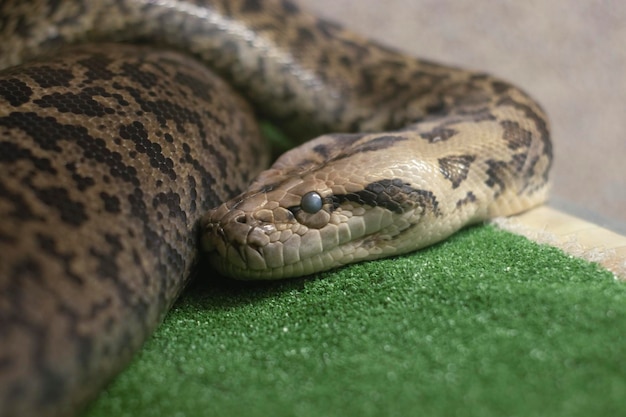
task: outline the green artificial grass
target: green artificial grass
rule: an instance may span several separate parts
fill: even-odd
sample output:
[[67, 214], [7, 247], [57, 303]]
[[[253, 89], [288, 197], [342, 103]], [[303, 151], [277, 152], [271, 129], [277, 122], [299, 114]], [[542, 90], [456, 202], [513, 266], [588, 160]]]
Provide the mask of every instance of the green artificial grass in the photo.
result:
[[305, 279], [260, 283], [245, 283], [223, 280], [200, 280], [185, 293], [133, 363], [92, 406], [86, 416], [158, 416], [275, 416], [581, 416], [624, 415], [626, 411], [626, 286], [596, 266], [491, 227], [475, 227], [462, 232], [443, 243], [408, 256], [356, 265]]

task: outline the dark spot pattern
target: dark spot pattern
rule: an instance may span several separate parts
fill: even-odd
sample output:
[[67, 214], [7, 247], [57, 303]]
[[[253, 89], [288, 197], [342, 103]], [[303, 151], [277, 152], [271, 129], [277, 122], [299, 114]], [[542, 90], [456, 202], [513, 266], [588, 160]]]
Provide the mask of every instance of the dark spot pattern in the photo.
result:
[[0, 80], [0, 96], [12, 106], [16, 107], [28, 102], [32, 94], [32, 90], [25, 81], [14, 78], [4, 79]]
[[56, 108], [59, 112], [64, 113], [83, 114], [90, 117], [100, 117], [109, 114], [115, 114], [114, 110], [105, 106], [94, 100], [90, 93], [82, 92], [78, 94], [70, 93], [55, 93], [43, 96], [39, 99], [34, 100], [34, 103], [43, 108], [50, 107]]
[[67, 170], [71, 173], [71, 178], [75, 181], [76, 187], [79, 191], [84, 191], [91, 187], [95, 185], [95, 181], [92, 177], [88, 176], [84, 176], [79, 173], [76, 167], [76, 163], [68, 163], [66, 166]]
[[359, 153], [372, 152], [379, 151], [395, 146], [399, 142], [406, 141], [408, 137], [399, 135], [383, 135], [368, 139], [365, 143], [361, 143], [357, 146], [352, 148], [349, 153], [341, 154], [341, 158], [347, 157]]
[[458, 188], [463, 181], [467, 178], [472, 163], [477, 158], [473, 155], [454, 155], [438, 159], [439, 169], [443, 176], [452, 183], [452, 188], [454, 189]]
[[494, 194], [497, 198], [506, 188], [506, 182], [508, 177], [510, 176], [508, 168], [508, 164], [504, 161], [490, 159], [486, 161], [488, 168], [486, 171], [488, 177], [485, 183], [487, 186], [494, 189]]
[[113, 214], [120, 213], [121, 209], [121, 203], [118, 197], [114, 195], [109, 194], [103, 190], [100, 194], [100, 198], [102, 199], [104, 209], [108, 212]]
[[466, 195], [463, 199], [458, 200], [456, 203], [456, 208], [460, 208], [466, 205], [471, 203], [475, 203], [477, 201], [477, 197], [475, 195], [472, 191], [468, 191]]
[[48, 158], [36, 156], [31, 149], [26, 148], [24, 144], [5, 141], [0, 141], [0, 163], [13, 163], [17, 161], [24, 160], [30, 161], [36, 169], [53, 174], [57, 172], [55, 168], [51, 164], [51, 160]]
[[[380, 151], [392, 147], [399, 142], [406, 141], [408, 137], [400, 135], [386, 135], [376, 136], [365, 139], [366, 134], [336, 134], [330, 135], [334, 140], [333, 142], [320, 144], [313, 147], [313, 151], [322, 157], [325, 163], [328, 163], [348, 158], [354, 155], [370, 152]], [[300, 166], [306, 166], [310, 164], [311, 160], [306, 160], [301, 162]]]
[[41, 149], [56, 152], [62, 152], [61, 143], [68, 141], [79, 147], [84, 157], [99, 162], [104, 162], [108, 167], [112, 176], [134, 184], [138, 184], [137, 172], [135, 167], [124, 164], [120, 155], [108, 149], [104, 139], [91, 136], [84, 126], [71, 125], [58, 123], [54, 117], [49, 116], [43, 117], [33, 112], [26, 112], [22, 113], [14, 112], [0, 119], [0, 125], [10, 129], [21, 130], [34, 140]]
[[515, 150], [521, 148], [525, 149], [529, 147], [532, 141], [532, 133], [526, 130], [521, 128], [518, 122], [506, 120], [500, 123], [504, 130], [503, 139], [507, 142], [510, 149]]
[[[328, 135], [333, 141], [329, 143], [320, 144], [314, 147], [313, 151], [320, 155], [324, 160], [329, 161], [338, 157], [332, 155], [338, 155], [338, 150], [340, 150], [339, 155], [342, 155], [344, 149], [349, 149], [366, 135], [362, 134], [356, 133], [354, 134], [336, 134]], [[307, 163], [302, 163], [299, 165], [307, 165]]]
[[101, 53], [95, 53], [77, 61], [77, 64], [87, 69], [85, 76], [85, 83], [90, 84], [96, 81], [107, 81], [113, 79], [116, 74], [108, 68], [113, 62], [111, 58]]
[[[509, 97], [505, 97], [496, 104], [502, 106], [511, 106], [522, 111], [525, 117], [533, 121], [540, 135], [540, 139], [542, 144], [543, 152], [547, 159], [551, 162], [553, 158], [553, 153], [552, 144], [550, 137], [549, 130], [545, 116], [539, 113], [540, 109], [535, 109], [526, 103], [521, 103]], [[545, 177], [547, 180], [547, 174], [549, 171], [550, 167], [549, 165], [545, 171]]]
[[[0, 86], [7, 87], [0, 99], [0, 215], [5, 221], [0, 223], [0, 304], [12, 307], [0, 311], [0, 331], [21, 336], [0, 344], [0, 403], [12, 405], [6, 411], [11, 415], [65, 415], [69, 405], [84, 403], [124, 365], [159, 321], [186, 282], [196, 262], [196, 240], [199, 216], [208, 208], [239, 192], [267, 160], [252, 117], [242, 112], [239, 99], [207, 70], [181, 55], [128, 46], [101, 46], [96, 54], [79, 48], [58, 55], [44, 65], [36, 63], [3, 77], [0, 72]], [[259, 152], [237, 155], [244, 141]], [[21, 349], [16, 343], [25, 341], [36, 348], [32, 352]], [[224, 177], [218, 182], [214, 177], [218, 164]], [[23, 307], [35, 303], [41, 315]], [[184, 80], [173, 89], [169, 83], [173, 79]], [[68, 67], [73, 68], [71, 81], [66, 78]], [[220, 97], [219, 104], [210, 101], [215, 94]], [[192, 80], [204, 80], [197, 86]]]
[[71, 198], [67, 189], [59, 186], [43, 187], [39, 188], [30, 183], [30, 187], [37, 198], [46, 206], [57, 212], [61, 220], [66, 224], [76, 227], [80, 227], [88, 219], [88, 215], [85, 209], [85, 205], [81, 202]]
[[68, 87], [70, 83], [75, 77], [71, 70], [63, 68], [57, 68], [46, 65], [39, 66], [35, 66], [25, 69], [23, 73], [27, 75], [31, 78], [42, 88], [47, 89], [45, 88], [59, 87], [63, 86]]
[[402, 214], [408, 209], [413, 209], [419, 207], [430, 210], [435, 214], [439, 214], [438, 202], [434, 194], [430, 191], [413, 188], [410, 184], [403, 181], [402, 179], [395, 178], [393, 179], [386, 179], [367, 184], [361, 191], [345, 194], [334, 194], [332, 198], [334, 206], [338, 207], [345, 202], [351, 202], [372, 207], [381, 207], [391, 211], [397, 214]]
[[174, 169], [174, 164], [171, 158], [164, 156], [161, 145], [158, 143], [150, 140], [148, 132], [145, 127], [141, 122], [135, 121], [130, 124], [121, 126], [119, 132], [119, 136], [124, 139], [132, 141], [135, 145], [135, 150], [142, 154], [146, 154], [149, 158], [151, 166], [159, 170], [173, 180], [177, 178]]
[[241, 12], [246, 13], [257, 13], [263, 10], [263, 6], [259, 0], [244, 0], [242, 5]]
[[458, 133], [458, 131], [454, 129], [450, 128], [442, 128], [438, 127], [428, 132], [419, 133], [423, 139], [426, 139], [430, 143], [438, 142], [442, 141], [446, 141], [448, 140]]

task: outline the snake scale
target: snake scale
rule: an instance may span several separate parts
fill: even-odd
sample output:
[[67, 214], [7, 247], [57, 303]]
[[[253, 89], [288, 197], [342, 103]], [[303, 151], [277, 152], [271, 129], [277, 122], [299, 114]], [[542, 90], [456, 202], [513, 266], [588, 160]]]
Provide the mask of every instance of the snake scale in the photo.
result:
[[[198, 258], [200, 243], [220, 272], [240, 278], [277, 278], [308, 274], [352, 262], [403, 253], [439, 241], [465, 225], [492, 217], [517, 213], [545, 201], [552, 151], [546, 117], [539, 105], [517, 87], [489, 75], [418, 60], [365, 39], [327, 21], [311, 16], [288, 0], [7, 0], [0, 5], [0, 178], [0, 416], [57, 416], [77, 414], [128, 361], [158, 324], [184, 286]], [[296, 141], [322, 135], [281, 156], [270, 169], [257, 176], [270, 160], [252, 113], [272, 121]]]

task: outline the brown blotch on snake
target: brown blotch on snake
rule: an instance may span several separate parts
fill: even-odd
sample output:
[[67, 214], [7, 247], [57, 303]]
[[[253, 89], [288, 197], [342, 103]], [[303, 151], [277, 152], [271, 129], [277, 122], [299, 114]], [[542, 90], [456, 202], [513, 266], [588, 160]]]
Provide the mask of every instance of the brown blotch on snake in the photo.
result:
[[[521, 89], [485, 74], [452, 68], [406, 56], [308, 14], [287, 0], [183, 0], [171, 3], [140, 0], [59, 1], [45, 0], [7, 0], [0, 4], [0, 93], [0, 318], [0, 416], [27, 415], [52, 416], [76, 414], [124, 366], [162, 318], [187, 281], [198, 254], [198, 235], [220, 271], [238, 278], [276, 278], [307, 274], [361, 260], [399, 254], [439, 241], [465, 225], [494, 216], [519, 212], [545, 201], [552, 150], [544, 111]], [[206, 67], [223, 76], [257, 111], [299, 141], [327, 133], [282, 156], [269, 171], [260, 174], [244, 194], [240, 194], [266, 164], [267, 154], [248, 106]], [[136, 41], [157, 46], [92, 45], [96, 42]]]

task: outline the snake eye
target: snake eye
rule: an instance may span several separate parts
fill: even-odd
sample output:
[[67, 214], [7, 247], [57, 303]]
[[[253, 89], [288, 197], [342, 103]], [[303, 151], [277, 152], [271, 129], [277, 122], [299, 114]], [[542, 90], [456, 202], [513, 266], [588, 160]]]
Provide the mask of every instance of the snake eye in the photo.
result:
[[314, 190], [303, 195], [300, 206], [301, 206], [302, 210], [310, 214], [314, 214], [318, 212], [322, 209], [323, 205], [323, 200], [319, 193], [315, 192]]

